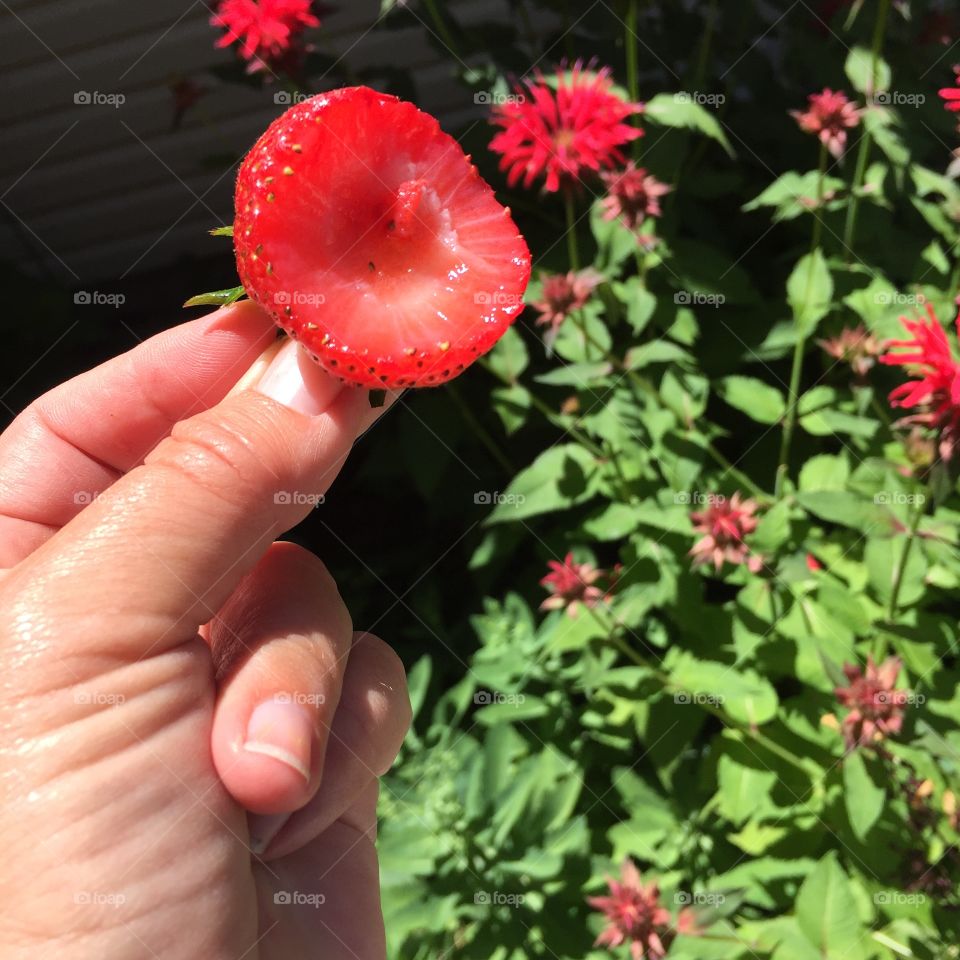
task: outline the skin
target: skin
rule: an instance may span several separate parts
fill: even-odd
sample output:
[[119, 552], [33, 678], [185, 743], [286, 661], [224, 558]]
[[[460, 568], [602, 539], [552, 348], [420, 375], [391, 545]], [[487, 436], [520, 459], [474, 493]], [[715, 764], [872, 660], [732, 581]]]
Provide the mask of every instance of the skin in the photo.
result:
[[[250, 369], [275, 339], [273, 324], [254, 305], [244, 302], [174, 329], [53, 390], [24, 411], [0, 438], [0, 830], [5, 858], [0, 877], [0, 954], [7, 960], [23, 957], [171, 958], [381, 960], [385, 955], [375, 847], [377, 781], [396, 757], [411, 715], [402, 664], [383, 640], [354, 630], [334, 582], [318, 557], [276, 538], [308, 514], [315, 502], [281, 493], [325, 494], [357, 438], [383, 410], [370, 410], [365, 390], [344, 387], [298, 357], [294, 344]], [[260, 704], [269, 723], [247, 727]]]

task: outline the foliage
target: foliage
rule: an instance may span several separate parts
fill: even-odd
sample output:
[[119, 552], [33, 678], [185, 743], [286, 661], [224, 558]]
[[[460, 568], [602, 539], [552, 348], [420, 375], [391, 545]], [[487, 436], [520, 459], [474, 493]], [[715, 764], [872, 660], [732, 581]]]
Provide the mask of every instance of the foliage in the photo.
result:
[[[541, 270], [527, 300], [542, 303], [547, 277], [587, 266], [598, 275], [587, 300], [545, 331], [532, 307], [461, 388], [414, 402], [408, 411], [435, 436], [426, 441], [408, 421], [388, 443], [397, 470], [411, 472], [421, 506], [404, 511], [465, 532], [444, 558], [416, 634], [456, 639], [410, 661], [416, 724], [383, 790], [380, 846], [391, 957], [576, 958], [609, 956], [593, 943], [602, 921], [585, 902], [631, 857], [675, 917], [690, 906], [697, 921], [669, 943], [669, 958], [867, 958], [956, 956], [957, 941], [958, 637], [952, 594], [960, 585], [960, 509], [954, 468], [929, 428], [904, 425], [886, 397], [910, 372], [873, 364], [877, 351], [929, 302], [945, 327], [957, 311], [960, 190], [948, 167], [957, 136], [935, 90], [951, 80], [944, 46], [922, 40], [936, 10], [879, 0], [772, 11], [767, 4], [600, 4], [576, 10], [561, 2], [510, 0], [511, 18], [466, 25], [451, 7], [386, 1], [380, 31], [420, 24], [451, 63], [468, 101], [498, 104], [533, 59], [593, 58], [612, 66], [622, 97], [644, 102], [643, 136], [624, 150], [671, 190], [635, 230], [605, 214], [604, 184], [589, 175], [577, 189], [542, 196], [519, 187], [508, 196]], [[854, 683], [869, 658], [902, 662], [895, 684], [878, 690], [897, 720], [866, 742], [849, 739], [853, 708], [834, 692]], [[789, 117], [822, 88], [845, 89], [861, 113], [837, 159]], [[536, 581], [567, 552], [584, 585], [599, 570], [598, 593], [576, 611], [536, 609], [554, 588]], [[756, 506], [755, 523], [734, 516], [744, 544], [714, 561], [709, 537], [736, 492]], [[506, 184], [486, 146], [494, 129], [473, 125], [463, 136], [491, 183]], [[484, 478], [457, 471], [467, 442], [489, 453]], [[851, 357], [832, 338], [861, 324]], [[437, 554], [440, 541], [421, 531], [414, 548]], [[472, 645], [458, 627], [471, 611]]]

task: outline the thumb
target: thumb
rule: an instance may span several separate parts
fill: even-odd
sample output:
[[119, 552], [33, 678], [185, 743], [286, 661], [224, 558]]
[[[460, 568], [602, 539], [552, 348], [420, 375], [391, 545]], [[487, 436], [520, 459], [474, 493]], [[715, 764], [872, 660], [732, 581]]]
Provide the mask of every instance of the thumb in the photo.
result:
[[176, 425], [141, 465], [124, 476], [45, 544], [11, 572], [2, 585], [11, 637], [23, 639], [22, 624], [29, 624], [32, 649], [49, 651], [42, 668], [46, 682], [56, 682], [50, 671], [65, 669], [64, 681], [76, 682], [78, 661], [106, 656], [129, 660], [161, 652], [195, 636], [200, 625], [210, 620], [245, 574], [253, 568], [275, 538], [304, 518], [336, 477], [356, 437], [378, 414], [369, 408], [368, 391], [344, 385], [324, 373], [289, 340], [276, 354], [256, 384], [233, 393], [218, 405]]

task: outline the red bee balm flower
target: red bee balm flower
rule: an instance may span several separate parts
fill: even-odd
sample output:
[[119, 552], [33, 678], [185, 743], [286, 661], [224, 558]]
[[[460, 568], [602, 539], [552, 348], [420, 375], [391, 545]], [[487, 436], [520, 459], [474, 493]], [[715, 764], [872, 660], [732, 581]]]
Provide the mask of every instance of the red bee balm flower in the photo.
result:
[[572, 188], [586, 171], [596, 172], [626, 159], [619, 147], [643, 134], [625, 121], [641, 107], [625, 101], [611, 91], [612, 82], [608, 68], [586, 72], [578, 61], [570, 72], [557, 70], [555, 90], [538, 71], [535, 80], [527, 80], [525, 87], [516, 87], [516, 98], [495, 107], [491, 122], [503, 128], [491, 141], [490, 149], [503, 155], [499, 166], [508, 173], [508, 184], [512, 186], [522, 179], [524, 187], [529, 187], [537, 177], [544, 177], [547, 192]]
[[442, 132], [436, 120], [411, 104], [361, 86], [317, 95], [290, 108], [272, 123], [242, 163], [236, 184], [234, 239], [239, 274], [245, 290], [329, 372], [353, 383], [373, 388], [432, 386], [453, 378], [494, 345], [524, 306], [523, 295], [530, 273], [529, 249], [510, 216], [452, 137]]
[[643, 168], [639, 168], [630, 160], [623, 170], [602, 173], [601, 176], [608, 192], [603, 201], [604, 219], [611, 220], [619, 217], [629, 229], [634, 230], [640, 225], [646, 216], [657, 217], [661, 216], [660, 198], [670, 192], [672, 188], [653, 177]]
[[621, 867], [621, 880], [607, 879], [611, 895], [586, 898], [589, 904], [604, 914], [607, 924], [595, 941], [595, 946], [617, 947], [628, 942], [633, 960], [661, 960], [665, 955], [675, 932], [671, 928], [671, 914], [660, 903], [659, 886], [654, 882], [645, 885], [635, 864], [627, 857]]
[[818, 345], [829, 355], [840, 361], [848, 363], [858, 377], [864, 377], [874, 365], [875, 359], [881, 348], [879, 342], [862, 323], [854, 327], [844, 328], [834, 337], [817, 341]]
[[[551, 572], [541, 579], [540, 584], [551, 591], [551, 595], [541, 603], [540, 608], [544, 610], [565, 609], [570, 618], [576, 618], [581, 604], [588, 608], [594, 607], [601, 601], [609, 597], [609, 587], [612, 587], [617, 577], [617, 570], [610, 572], [597, 568], [588, 563], [576, 563], [571, 551], [566, 556], [562, 563], [552, 560], [547, 562]], [[608, 580], [608, 592], [602, 589], [595, 584], [604, 579]]]
[[[880, 362], [887, 365], [901, 365], [912, 369], [921, 378], [901, 385], [890, 392], [889, 399], [893, 406], [905, 408], [922, 407], [922, 412], [903, 419], [901, 423], [922, 425], [937, 432], [940, 455], [944, 461], [949, 461], [955, 452], [960, 433], [960, 366], [954, 358], [951, 347], [931, 305], [927, 304], [929, 322], [900, 319], [906, 330], [913, 335], [911, 340], [888, 341], [887, 348], [909, 348], [907, 353], [887, 353], [880, 357]], [[960, 314], [956, 321], [960, 329]]]
[[716, 571], [721, 569], [725, 561], [735, 564], [746, 564], [753, 573], [762, 567], [762, 558], [751, 553], [743, 538], [757, 528], [758, 520], [755, 515], [758, 505], [754, 500], [741, 498], [739, 492], [728, 499], [720, 496], [712, 497], [706, 510], [691, 512], [690, 516], [696, 530], [704, 535], [690, 551], [694, 566], [704, 565], [712, 562]]
[[839, 703], [851, 709], [843, 721], [843, 731], [848, 750], [860, 745], [871, 745], [900, 732], [902, 725], [902, 716], [908, 703], [909, 692], [893, 689], [902, 664], [898, 657], [891, 657], [878, 667], [872, 657], [868, 657], [865, 674], [859, 667], [847, 664], [842, 667], [850, 686], [836, 688], [835, 693]]
[[211, 20], [211, 25], [225, 28], [226, 32], [217, 42], [217, 47], [225, 47], [235, 42], [240, 43], [240, 54], [247, 60], [271, 61], [284, 55], [304, 28], [318, 26], [321, 21], [311, 12], [312, 0], [222, 0]]
[[602, 275], [592, 269], [578, 272], [571, 272], [546, 276], [542, 278], [542, 295], [540, 300], [530, 305], [541, 314], [536, 319], [536, 325], [549, 325], [554, 333], [570, 314], [586, 305], [596, 287], [603, 279]]
[[[945, 108], [951, 111], [960, 112], [960, 87], [948, 87], [940, 90], [938, 95], [945, 100]], [[954, 67], [958, 83], [960, 83], [960, 67]]]
[[839, 159], [845, 149], [847, 138], [847, 130], [856, 127], [860, 121], [860, 111], [843, 92], [835, 92], [826, 87], [821, 93], [810, 94], [807, 111], [789, 111], [804, 132], [815, 134], [835, 158]]

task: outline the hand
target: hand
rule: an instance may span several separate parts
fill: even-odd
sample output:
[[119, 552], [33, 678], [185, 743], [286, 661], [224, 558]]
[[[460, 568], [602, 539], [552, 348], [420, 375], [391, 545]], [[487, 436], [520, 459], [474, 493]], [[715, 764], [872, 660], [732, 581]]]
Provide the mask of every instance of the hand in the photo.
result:
[[377, 418], [364, 390], [342, 387], [288, 344], [244, 378], [252, 387], [230, 390], [274, 340], [274, 326], [252, 303], [242, 303], [177, 328], [54, 390], [27, 409], [0, 438], [0, 827], [4, 857], [0, 889], [0, 953], [3, 957], [142, 958], [379, 960], [385, 956], [375, 850], [377, 779], [394, 760], [410, 719], [403, 667], [387, 645], [369, 634], [355, 634], [335, 584], [318, 558], [275, 537], [299, 522], [336, 476], [357, 436]]

